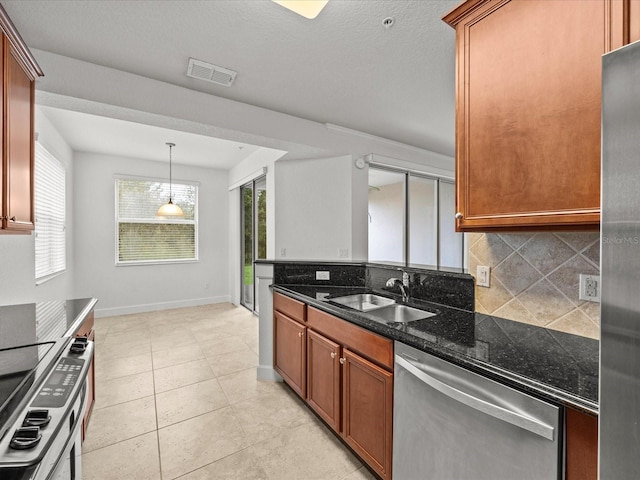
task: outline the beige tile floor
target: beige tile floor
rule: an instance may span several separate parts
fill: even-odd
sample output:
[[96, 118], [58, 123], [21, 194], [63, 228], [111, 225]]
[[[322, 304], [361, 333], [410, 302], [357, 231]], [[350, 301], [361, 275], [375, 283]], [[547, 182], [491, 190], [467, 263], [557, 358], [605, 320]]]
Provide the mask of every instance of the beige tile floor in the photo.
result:
[[228, 304], [212, 305], [96, 319], [96, 400], [83, 450], [83, 480], [169, 480], [179, 478], [185, 480], [229, 479], [328, 480], [374, 480], [373, 476], [351, 452], [317, 419], [291, 390], [282, 384], [257, 381], [258, 319], [245, 309]]

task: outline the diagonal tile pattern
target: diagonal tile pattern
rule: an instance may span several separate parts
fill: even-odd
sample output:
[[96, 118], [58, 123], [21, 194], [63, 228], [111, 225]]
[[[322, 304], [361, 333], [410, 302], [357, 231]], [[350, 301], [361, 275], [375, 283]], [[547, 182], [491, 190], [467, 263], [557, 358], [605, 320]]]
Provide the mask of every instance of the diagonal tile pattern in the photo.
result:
[[[289, 388], [282, 384], [256, 381], [258, 319], [244, 308], [226, 304], [203, 306], [96, 319], [96, 401], [83, 449], [83, 480], [174, 480], [257, 479], [272, 480], [324, 479], [351, 480], [372, 480], [376, 479], [350, 451], [318, 420]], [[135, 331], [135, 341], [127, 334]]]
[[476, 311], [552, 329], [599, 339], [599, 304], [578, 300], [578, 274], [599, 275], [599, 233], [561, 233], [506, 234], [469, 234], [469, 272], [474, 276], [478, 265], [489, 265], [492, 270], [492, 283], [490, 288], [476, 287]]

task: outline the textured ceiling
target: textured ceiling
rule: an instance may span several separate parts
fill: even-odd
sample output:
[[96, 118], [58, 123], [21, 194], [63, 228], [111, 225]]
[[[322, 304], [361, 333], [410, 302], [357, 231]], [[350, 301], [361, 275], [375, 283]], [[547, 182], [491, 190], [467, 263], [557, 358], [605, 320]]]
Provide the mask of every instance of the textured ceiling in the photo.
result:
[[[82, 1], [11, 1], [3, 0], [3, 5], [30, 47], [133, 73], [177, 85], [323, 123], [331, 123], [452, 156], [454, 152], [454, 31], [439, 18], [458, 4], [460, 0], [332, 0], [315, 20], [307, 20], [267, 0], [159, 1]], [[189, 57], [236, 70], [238, 74], [232, 87], [224, 87], [185, 77]], [[394, 16], [395, 24], [387, 30], [382, 25], [382, 19]]]

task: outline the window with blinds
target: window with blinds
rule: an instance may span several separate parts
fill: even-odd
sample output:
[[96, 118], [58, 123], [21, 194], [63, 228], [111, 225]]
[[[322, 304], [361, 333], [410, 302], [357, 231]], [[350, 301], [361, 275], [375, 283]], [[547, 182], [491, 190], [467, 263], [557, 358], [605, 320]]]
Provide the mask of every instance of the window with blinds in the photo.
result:
[[35, 279], [41, 281], [66, 269], [65, 214], [65, 170], [61, 163], [40, 144], [36, 142], [35, 158]]
[[173, 203], [179, 205], [184, 213], [184, 217], [173, 218], [157, 217], [156, 213], [159, 207], [167, 202], [169, 197], [169, 183], [144, 179], [116, 178], [116, 214], [117, 218], [116, 245], [116, 265], [196, 261], [198, 256], [197, 243], [197, 211], [198, 189], [196, 184], [173, 183], [171, 187]]

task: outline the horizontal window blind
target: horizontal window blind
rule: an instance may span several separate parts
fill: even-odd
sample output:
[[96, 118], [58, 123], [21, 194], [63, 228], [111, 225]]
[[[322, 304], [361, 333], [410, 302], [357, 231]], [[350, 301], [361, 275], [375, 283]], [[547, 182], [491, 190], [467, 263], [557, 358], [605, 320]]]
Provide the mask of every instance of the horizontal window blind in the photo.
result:
[[116, 179], [117, 247], [116, 264], [139, 263], [149, 263], [192, 260], [197, 260], [197, 203], [198, 185], [173, 183], [171, 187], [172, 202], [182, 208], [185, 217], [168, 218], [155, 216], [158, 208], [169, 200], [169, 184], [152, 180], [130, 179]]
[[65, 170], [61, 163], [43, 147], [40, 143], [36, 143], [35, 168], [35, 278], [40, 279], [66, 269], [65, 216]]

